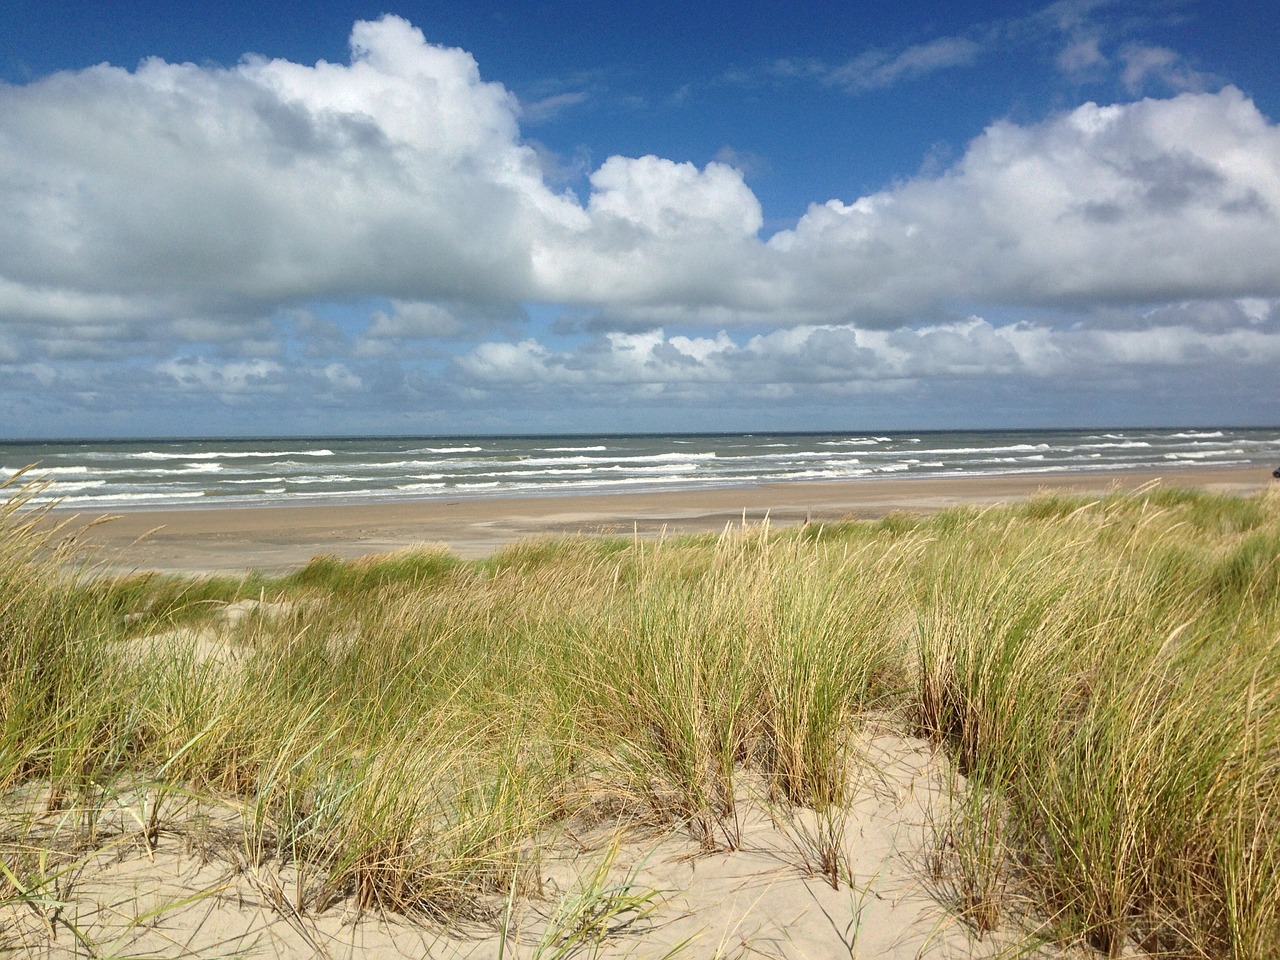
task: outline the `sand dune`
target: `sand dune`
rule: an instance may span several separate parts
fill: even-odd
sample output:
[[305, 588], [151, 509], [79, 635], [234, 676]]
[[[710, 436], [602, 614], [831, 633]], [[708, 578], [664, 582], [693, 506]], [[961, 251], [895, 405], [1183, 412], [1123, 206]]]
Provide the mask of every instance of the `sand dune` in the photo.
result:
[[[1002, 949], [1028, 944], [1027, 933], [1008, 926], [979, 938], [947, 904], [954, 898], [946, 876], [930, 871], [933, 831], [947, 820], [950, 791], [964, 786], [928, 743], [885, 731], [864, 737], [862, 772], [844, 821], [836, 886], [821, 872], [816, 841], [821, 829], [812, 810], [779, 808], [764, 801], [764, 784], [741, 786], [736, 848], [707, 851], [684, 832], [591, 826], [546, 839], [541, 893], [510, 910], [501, 897], [486, 905], [487, 915], [453, 927], [370, 911], [355, 915], [348, 899], [321, 913], [296, 904], [309, 879], [296, 865], [254, 864], [245, 857], [244, 811], [191, 802], [148, 850], [138, 836], [136, 818], [155, 797], [124, 795], [100, 823], [101, 833], [120, 832], [79, 870], [70, 909], [87, 942], [112, 945], [128, 956], [256, 956], [286, 958], [476, 958], [564, 956], [730, 958], [881, 958], [893, 960], [998, 956]], [[0, 911], [9, 943], [51, 957], [80, 955], [78, 941], [63, 928], [55, 942], [34, 913], [13, 908]], [[582, 925], [594, 918], [600, 934], [582, 937]], [[1061, 956], [1033, 948], [1022, 956]], [[181, 796], [167, 801], [180, 809]]]

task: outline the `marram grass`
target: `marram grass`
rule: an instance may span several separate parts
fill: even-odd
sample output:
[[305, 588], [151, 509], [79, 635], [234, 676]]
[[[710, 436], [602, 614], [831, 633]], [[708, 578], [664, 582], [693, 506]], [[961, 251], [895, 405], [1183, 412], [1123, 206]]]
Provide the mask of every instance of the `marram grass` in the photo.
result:
[[[337, 904], [422, 916], [441, 923], [500, 922], [516, 898], [541, 896], [540, 846], [565, 826], [586, 821], [683, 827], [702, 848], [734, 848], [742, 783], [760, 784], [779, 808], [810, 807], [832, 824], [862, 766], [857, 734], [868, 722], [926, 735], [953, 758], [959, 785], [952, 823], [939, 824], [934, 872], [976, 934], [1033, 916], [1052, 938], [1116, 955], [1133, 948], [1158, 956], [1280, 958], [1280, 496], [1235, 499], [1161, 488], [1092, 502], [1047, 496], [1017, 507], [772, 532], [765, 526], [655, 544], [617, 539], [519, 543], [480, 564], [426, 551], [349, 563], [322, 557], [289, 578], [71, 577], [56, 527], [26, 509], [29, 494], [17, 488], [0, 514], [0, 858], [0, 903], [29, 902], [56, 871], [32, 850], [68, 851], [113, 841], [98, 818], [106, 797], [137, 796], [137, 828], [148, 838], [180, 825], [191, 798], [215, 799], [242, 810], [241, 854], [254, 870], [293, 865], [292, 910], [319, 911]], [[229, 625], [226, 604], [249, 600], [254, 612]], [[61, 832], [40, 828], [52, 811], [73, 811]]]

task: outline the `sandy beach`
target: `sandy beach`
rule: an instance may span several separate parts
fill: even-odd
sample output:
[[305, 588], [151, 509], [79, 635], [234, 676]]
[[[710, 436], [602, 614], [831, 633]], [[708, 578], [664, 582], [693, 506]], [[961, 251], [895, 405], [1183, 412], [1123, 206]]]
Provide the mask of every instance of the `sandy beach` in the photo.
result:
[[110, 522], [90, 525], [93, 515], [76, 516], [70, 527], [93, 560], [115, 571], [146, 570], [180, 573], [236, 572], [252, 569], [275, 573], [299, 567], [319, 554], [351, 558], [425, 544], [442, 545], [463, 558], [481, 558], [514, 541], [539, 536], [603, 535], [652, 537], [721, 531], [729, 523], [769, 521], [778, 526], [854, 518], [875, 519], [896, 511], [931, 512], [959, 505], [985, 506], [1026, 499], [1044, 491], [1096, 495], [1158, 483], [1243, 495], [1263, 490], [1274, 482], [1265, 466], [1242, 468], [1181, 468], [1160, 472], [1113, 472], [783, 483], [734, 488], [532, 498], [484, 498], [410, 502], [135, 511], [116, 514]]
[[0, 744], [10, 751], [0, 829], [0, 955], [340, 958], [752, 958], [879, 957], [906, 960], [1203, 956], [1270, 959], [1278, 932], [1270, 758], [1280, 740], [1274, 647], [1280, 499], [1228, 499], [1279, 488], [1268, 465], [1251, 468], [780, 484], [646, 494], [129, 512], [109, 522], [54, 514], [100, 571], [281, 572], [319, 555], [354, 557], [432, 543], [473, 559], [527, 537], [673, 536], [768, 520], [780, 526], [1010, 504], [1053, 491], [1087, 497], [1164, 486], [1224, 495], [1119, 499], [1083, 508], [981, 512], [901, 531], [777, 539], [756, 527], [711, 540], [614, 554], [582, 542], [484, 567], [417, 557], [344, 568], [331, 563], [293, 580], [62, 577], [29, 564], [54, 552], [16, 511], [9, 578], [11, 678], [0, 690]]

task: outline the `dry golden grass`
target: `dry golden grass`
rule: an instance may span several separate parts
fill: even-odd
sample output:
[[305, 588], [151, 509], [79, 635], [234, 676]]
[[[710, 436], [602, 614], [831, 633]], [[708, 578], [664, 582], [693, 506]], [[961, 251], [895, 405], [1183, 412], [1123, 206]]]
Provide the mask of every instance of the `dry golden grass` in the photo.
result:
[[[57, 926], [50, 892], [83, 855], [118, 839], [126, 827], [103, 828], [103, 810], [129, 795], [138, 833], [149, 844], [200, 801], [243, 811], [239, 854], [248, 865], [296, 868], [291, 910], [389, 911], [445, 924], [501, 922], [504, 906], [542, 889], [541, 844], [558, 830], [603, 822], [685, 829], [703, 851], [733, 850], [741, 840], [743, 782], [759, 783], [775, 809], [813, 811], [804, 857], [840, 887], [843, 838], [836, 826], [867, 763], [858, 745], [869, 724], [925, 734], [953, 759], [959, 783], [950, 820], [937, 824], [933, 877], [977, 937], [1009, 924], [1039, 923], [1044, 936], [1117, 955], [1136, 947], [1158, 956], [1280, 957], [1280, 497], [1233, 499], [1159, 489], [1093, 503], [1045, 497], [1019, 507], [774, 532], [763, 526], [656, 544], [580, 539], [519, 544], [482, 563], [422, 552], [346, 564], [322, 557], [291, 578], [189, 581], [158, 577], [106, 580], [61, 575], [19, 492], [0, 517], [0, 790], [5, 798], [0, 905], [26, 905]], [[621, 912], [644, 911], [646, 895], [635, 891], [610, 902]]]

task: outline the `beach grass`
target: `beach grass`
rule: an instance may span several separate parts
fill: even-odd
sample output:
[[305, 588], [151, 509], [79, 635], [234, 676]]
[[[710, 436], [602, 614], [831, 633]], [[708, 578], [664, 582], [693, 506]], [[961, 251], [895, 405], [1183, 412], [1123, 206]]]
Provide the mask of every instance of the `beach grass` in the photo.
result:
[[[68, 921], [69, 879], [93, 852], [135, 839], [149, 851], [163, 834], [195, 836], [193, 810], [232, 810], [234, 857], [300, 917], [334, 909], [395, 914], [444, 928], [500, 927], [504, 954], [514, 904], [546, 899], [546, 851], [594, 826], [682, 832], [693, 854], [735, 850], [742, 841], [742, 798], [755, 789], [779, 815], [812, 810], [814, 827], [798, 857], [837, 887], [850, 884], [839, 826], [859, 778], [874, 776], [861, 744], [873, 729], [928, 738], [953, 764], [953, 800], [924, 871], [977, 940], [1003, 927], [1110, 956], [1280, 957], [1280, 495], [1233, 498], [1160, 487], [1091, 501], [1050, 495], [1020, 505], [772, 531], [766, 523], [664, 542], [576, 538], [519, 543], [484, 561], [466, 562], [438, 550], [348, 562], [321, 557], [288, 577], [201, 578], [92, 576], [15, 485], [0, 517], [0, 910], [31, 912], [52, 937]], [[539, 955], [558, 956], [648, 916], [657, 900], [631, 878], [615, 889], [604, 871], [588, 873], [539, 938]]]

